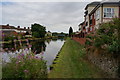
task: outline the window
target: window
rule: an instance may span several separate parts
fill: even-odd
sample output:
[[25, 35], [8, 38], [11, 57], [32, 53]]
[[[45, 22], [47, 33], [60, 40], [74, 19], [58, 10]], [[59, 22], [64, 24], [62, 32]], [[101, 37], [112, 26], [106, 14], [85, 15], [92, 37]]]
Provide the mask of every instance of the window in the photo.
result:
[[113, 18], [114, 16], [114, 8], [104, 8], [104, 18]]
[[99, 8], [96, 12], [96, 17], [95, 15], [97, 21], [100, 17], [100, 12]]
[[90, 27], [90, 31], [92, 31], [92, 27]]
[[88, 22], [86, 22], [86, 26], [88, 26]]
[[92, 25], [92, 16], [91, 14], [89, 24]]

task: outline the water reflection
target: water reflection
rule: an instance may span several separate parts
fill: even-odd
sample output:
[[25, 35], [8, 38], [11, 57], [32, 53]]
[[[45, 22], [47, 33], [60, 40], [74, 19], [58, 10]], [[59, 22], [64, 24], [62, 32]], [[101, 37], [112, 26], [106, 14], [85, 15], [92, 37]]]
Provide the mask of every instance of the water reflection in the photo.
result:
[[35, 56], [42, 56], [44, 60], [48, 61], [47, 62], [47, 65], [50, 66], [55, 58], [58, 52], [61, 48], [64, 42], [64, 39], [49, 39], [45, 40], [39, 40], [29, 41], [31, 40], [27, 41], [23, 41], [21, 45], [23, 46], [20, 46], [19, 42], [16, 42], [15, 44], [15, 42], [7, 44], [2, 44], [3, 50], [4, 51], [0, 52], [0, 53], [4, 54], [2, 56], [4, 62], [9, 62], [9, 60], [10, 62], [9, 57], [13, 57], [17, 56], [17, 54], [21, 53], [21, 52], [26, 54], [32, 52], [33, 52], [37, 55]]
[[40, 40], [32, 42], [31, 41], [31, 45], [33, 45], [31, 48], [33, 53], [34, 52], [37, 54], [39, 54], [43, 51], [45, 51], [46, 47], [45, 41], [38, 41]]

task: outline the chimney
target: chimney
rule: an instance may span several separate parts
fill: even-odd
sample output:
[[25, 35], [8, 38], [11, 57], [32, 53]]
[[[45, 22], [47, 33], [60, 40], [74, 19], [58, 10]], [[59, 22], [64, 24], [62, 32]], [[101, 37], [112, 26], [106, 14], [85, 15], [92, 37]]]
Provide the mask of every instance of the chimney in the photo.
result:
[[29, 26], [28, 29], [30, 29]]
[[20, 26], [17, 27], [20, 28]]
[[26, 27], [23, 28], [26, 29]]
[[8, 26], [9, 26], [9, 24], [5, 25]]

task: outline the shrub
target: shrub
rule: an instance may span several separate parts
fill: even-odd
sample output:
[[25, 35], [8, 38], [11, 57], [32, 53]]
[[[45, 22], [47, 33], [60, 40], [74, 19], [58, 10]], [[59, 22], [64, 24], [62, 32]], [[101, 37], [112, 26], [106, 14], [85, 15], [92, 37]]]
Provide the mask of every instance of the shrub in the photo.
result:
[[85, 45], [88, 46], [89, 45], [93, 45], [91, 44], [93, 43], [88, 40], [86, 40]]
[[[116, 18], [111, 21], [106, 23], [102, 23], [99, 27], [99, 29], [97, 29], [95, 34], [94, 37], [90, 36], [86, 36], [89, 38], [93, 40], [94, 44], [95, 47], [100, 48], [104, 48], [102, 46], [106, 45], [108, 47], [104, 49], [107, 49], [105, 50], [111, 53], [116, 53], [120, 52], [120, 19], [118, 18]], [[88, 41], [87, 44], [91, 45]]]
[[5, 36], [4, 41], [14, 40], [16, 38], [11, 36], [10, 37], [6, 37]]
[[9, 63], [5, 64], [5, 65], [2, 70], [3, 70], [2, 74], [4, 75], [1, 77], [6, 78], [20, 78], [24, 79], [28, 78], [28, 79], [43, 78], [47, 78], [47, 71], [46, 62], [40, 58], [36, 57], [35, 56], [35, 55], [31, 53], [32, 54], [23, 55], [25, 54], [20, 54], [16, 57], [15, 58], [11, 58], [11, 61]]

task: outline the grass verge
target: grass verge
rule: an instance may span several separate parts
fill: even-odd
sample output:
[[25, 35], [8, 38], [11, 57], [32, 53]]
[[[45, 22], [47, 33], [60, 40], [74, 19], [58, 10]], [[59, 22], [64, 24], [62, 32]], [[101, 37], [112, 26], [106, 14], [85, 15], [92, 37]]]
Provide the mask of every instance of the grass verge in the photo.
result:
[[53, 64], [53, 68], [49, 74], [48, 77], [51, 78], [101, 78], [105, 77], [101, 74], [101, 70], [97, 68], [90, 63], [84, 58], [85, 56], [85, 49], [83, 45], [81, 45], [78, 43], [74, 41], [69, 38], [68, 38], [65, 43], [61, 50], [61, 51], [58, 57], [60, 57], [56, 60], [56, 64]]

